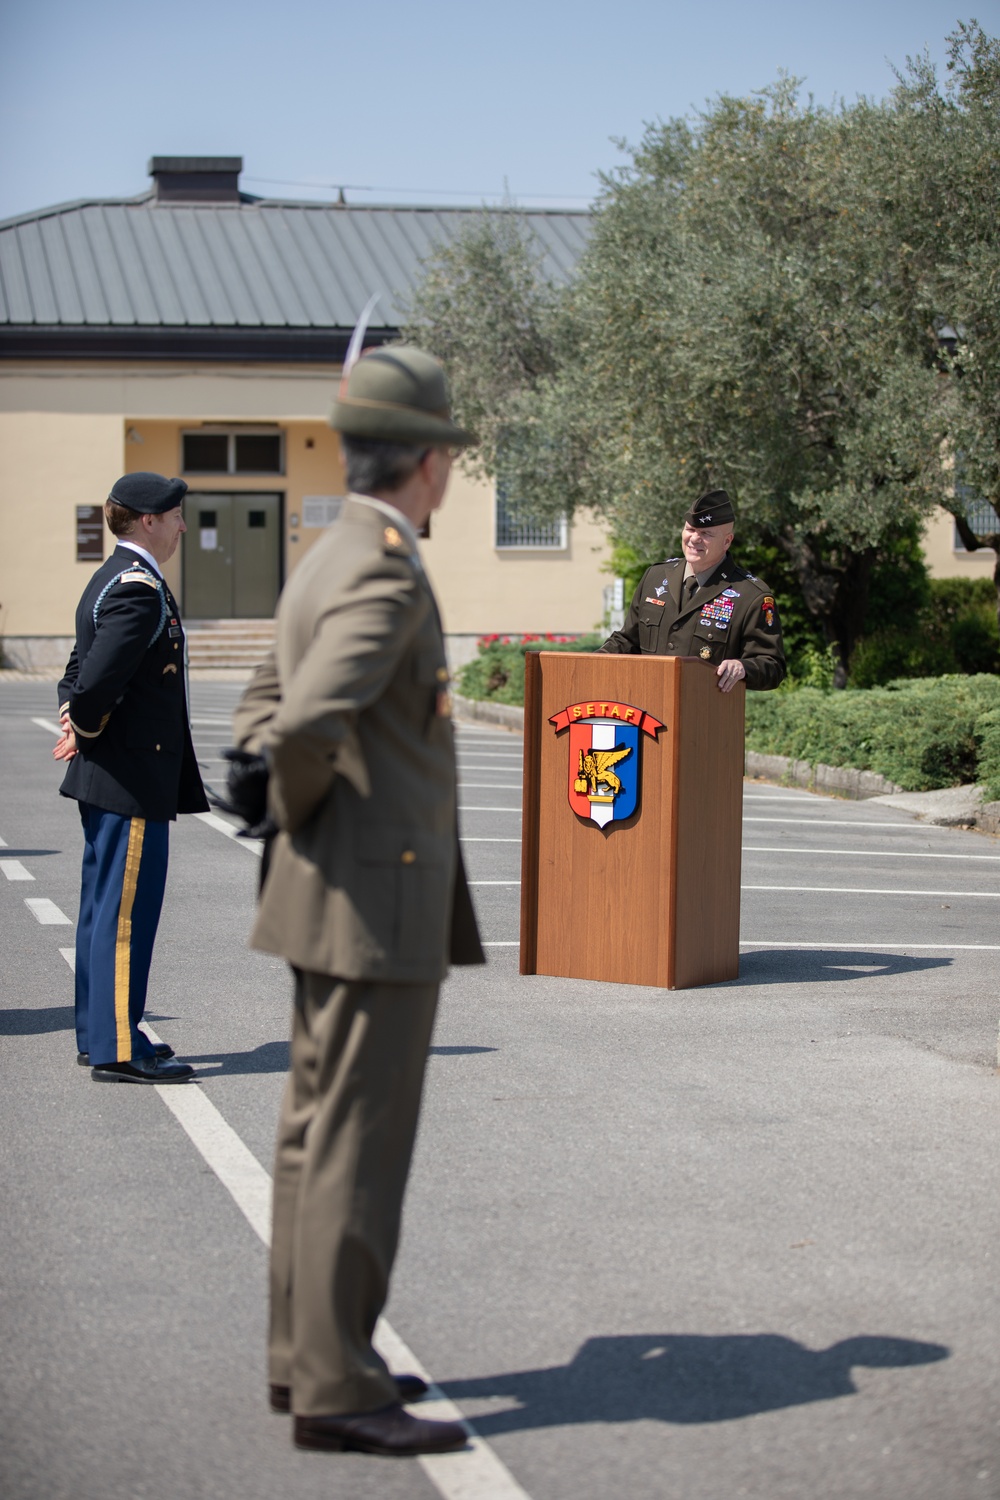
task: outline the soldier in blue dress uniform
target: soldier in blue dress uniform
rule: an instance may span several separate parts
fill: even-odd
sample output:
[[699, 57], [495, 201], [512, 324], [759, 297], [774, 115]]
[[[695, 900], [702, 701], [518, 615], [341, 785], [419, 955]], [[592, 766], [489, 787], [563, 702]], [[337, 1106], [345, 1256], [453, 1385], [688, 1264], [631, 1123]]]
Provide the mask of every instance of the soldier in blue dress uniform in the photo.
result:
[[185, 688], [183, 636], [178, 607], [163, 577], [162, 567], [174, 552], [185, 529], [181, 507], [185, 482], [141, 471], [123, 477], [113, 486], [104, 511], [118, 545], [86, 586], [76, 613], [76, 640], [59, 691], [61, 732], [54, 758], [68, 763], [60, 794], [78, 801], [84, 833], [84, 852], [76, 950], [76, 1021], [78, 1062], [89, 1065], [95, 1082], [178, 1083], [193, 1077], [193, 1068], [176, 1060], [168, 1044], [154, 1044], [139, 1027], [145, 1005], [148, 975], [166, 880], [169, 824], [179, 813], [208, 810], [191, 738]]

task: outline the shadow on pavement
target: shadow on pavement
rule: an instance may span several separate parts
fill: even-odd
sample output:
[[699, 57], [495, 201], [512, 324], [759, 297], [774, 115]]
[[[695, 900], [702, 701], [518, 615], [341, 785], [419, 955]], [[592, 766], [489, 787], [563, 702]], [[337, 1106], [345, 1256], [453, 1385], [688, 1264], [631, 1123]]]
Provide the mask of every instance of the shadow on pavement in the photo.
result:
[[842, 982], [902, 975], [949, 967], [954, 959], [944, 956], [922, 957], [871, 950], [832, 947], [819, 949], [760, 949], [740, 954], [740, 977], [717, 987], [793, 982]]
[[491, 1046], [477, 1045], [433, 1045], [428, 1048], [429, 1055], [449, 1056], [458, 1055], [466, 1055], [495, 1052], [500, 1049]]
[[0, 1035], [13, 1036], [37, 1035], [75, 1029], [75, 1014], [73, 1006], [58, 1006], [33, 1009], [25, 1008], [0, 1009]]
[[[202, 1076], [208, 1078], [237, 1074], [285, 1073], [289, 1067], [289, 1045], [287, 1041], [265, 1043], [250, 1051], [193, 1055], [183, 1053], [183, 1061], [204, 1069]], [[459, 1055], [497, 1051], [492, 1047], [470, 1045], [466, 1046], [432, 1046], [429, 1050], [431, 1054], [446, 1055]], [[72, 1026], [74, 1012], [70, 1009], [67, 1013]]]
[[758, 1413], [855, 1394], [851, 1366], [902, 1367], [939, 1361], [949, 1356], [950, 1350], [939, 1344], [882, 1336], [859, 1336], [843, 1340], [825, 1350], [813, 1351], [785, 1336], [764, 1333], [749, 1335], [637, 1335], [589, 1338], [568, 1365], [440, 1384], [451, 1399], [509, 1398], [520, 1403], [516, 1409], [471, 1416], [470, 1420], [483, 1437], [514, 1431], [588, 1423], [651, 1420], [682, 1424], [735, 1420]]
[[287, 1041], [264, 1043], [250, 1051], [193, 1055], [184, 1052], [182, 1060], [194, 1066], [204, 1065], [203, 1077], [208, 1078], [237, 1074], [286, 1073], [289, 1067], [289, 1045]]

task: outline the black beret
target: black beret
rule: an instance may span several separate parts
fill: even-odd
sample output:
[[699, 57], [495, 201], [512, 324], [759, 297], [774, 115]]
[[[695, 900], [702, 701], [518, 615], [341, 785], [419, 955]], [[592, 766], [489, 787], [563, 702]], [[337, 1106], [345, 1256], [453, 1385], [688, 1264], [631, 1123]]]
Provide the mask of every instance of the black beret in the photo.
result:
[[690, 508], [683, 518], [693, 528], [705, 528], [735, 523], [735, 513], [728, 493], [723, 489], [713, 489], [704, 493]]
[[124, 476], [116, 481], [111, 490], [108, 499], [141, 514], [162, 514], [180, 505], [188, 486], [181, 478], [167, 478], [157, 473], [145, 471], [138, 471]]

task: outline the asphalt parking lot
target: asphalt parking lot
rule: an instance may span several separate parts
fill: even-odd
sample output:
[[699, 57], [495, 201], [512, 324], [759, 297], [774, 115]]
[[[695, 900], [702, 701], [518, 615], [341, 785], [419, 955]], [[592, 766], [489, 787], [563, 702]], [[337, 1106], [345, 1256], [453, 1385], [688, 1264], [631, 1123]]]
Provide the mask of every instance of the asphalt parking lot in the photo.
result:
[[[73, 1061], [71, 956], [81, 847], [76, 808], [59, 798], [53, 761], [54, 684], [1, 683], [0, 696], [0, 932], [6, 957], [0, 1016], [4, 1084], [2, 1266], [4, 1429], [0, 1485], [12, 1500], [263, 1496], [569, 1500], [631, 1497], [951, 1500], [1000, 1495], [996, 1149], [1000, 839], [924, 825], [905, 812], [752, 782], [745, 785], [741, 972], [737, 981], [678, 993], [517, 974], [521, 741], [506, 730], [459, 724], [463, 847], [490, 959], [485, 969], [453, 972], [443, 993], [385, 1338], [427, 1372], [480, 1435], [468, 1452], [424, 1463], [298, 1454], [265, 1402], [263, 1339], [267, 1175], [286, 1055], [288, 985], [282, 964], [246, 950], [258, 859], [215, 818], [179, 820], [148, 1008], [150, 1024], [199, 1070], [199, 1083], [183, 1090], [99, 1089]], [[235, 686], [197, 681], [191, 694], [196, 742], [208, 781], [219, 780]], [[174, 1113], [167, 1095], [198, 1099]]]

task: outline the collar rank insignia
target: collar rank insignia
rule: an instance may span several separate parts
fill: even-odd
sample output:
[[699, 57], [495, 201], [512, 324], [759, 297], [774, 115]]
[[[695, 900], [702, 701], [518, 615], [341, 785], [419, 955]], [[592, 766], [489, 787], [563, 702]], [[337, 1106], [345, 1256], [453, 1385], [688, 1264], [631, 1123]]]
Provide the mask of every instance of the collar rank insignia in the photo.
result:
[[645, 711], [632, 705], [603, 701], [570, 705], [549, 719], [558, 734], [568, 727], [568, 798], [570, 806], [579, 817], [593, 821], [602, 828], [630, 817], [636, 810], [639, 798], [640, 732], [655, 738], [664, 725]]

